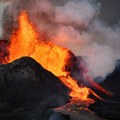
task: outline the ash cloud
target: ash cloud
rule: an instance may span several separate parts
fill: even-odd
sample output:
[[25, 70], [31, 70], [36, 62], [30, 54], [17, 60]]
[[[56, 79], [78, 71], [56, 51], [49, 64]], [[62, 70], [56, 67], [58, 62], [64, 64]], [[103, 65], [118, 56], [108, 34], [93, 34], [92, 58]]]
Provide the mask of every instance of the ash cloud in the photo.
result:
[[4, 9], [5, 10], [9, 3], [10, 2], [6, 2], [0, 1], [0, 39], [2, 36], [3, 32], [2, 28], [3, 18]]
[[50, 0], [25, 0], [21, 2], [21, 0], [13, 0], [7, 9], [5, 10], [3, 20], [4, 20], [3, 25], [3, 33], [4, 31], [3, 37], [8, 38], [9, 38], [10, 34], [11, 34], [12, 28], [17, 28], [17, 17], [20, 11], [22, 10], [26, 10], [30, 14], [30, 18], [33, 23], [36, 27], [37, 29], [40, 33], [42, 35], [46, 34], [47, 38], [56, 44], [57, 44], [70, 49], [75, 55], [80, 56], [84, 56], [85, 59], [87, 64], [88, 70], [88, 74], [89, 74], [94, 77], [96, 77], [100, 76], [104, 78], [106, 75], [113, 71], [113, 70], [115, 66], [115, 60], [119, 58], [120, 58], [120, 52], [119, 54], [120, 49], [119, 44], [120, 46], [120, 25], [118, 24], [117, 24], [113, 26], [108, 26], [105, 22], [101, 20], [98, 16], [100, 12], [101, 4], [94, 0], [63, 0], [59, 1], [54, 0], [48, 1]]

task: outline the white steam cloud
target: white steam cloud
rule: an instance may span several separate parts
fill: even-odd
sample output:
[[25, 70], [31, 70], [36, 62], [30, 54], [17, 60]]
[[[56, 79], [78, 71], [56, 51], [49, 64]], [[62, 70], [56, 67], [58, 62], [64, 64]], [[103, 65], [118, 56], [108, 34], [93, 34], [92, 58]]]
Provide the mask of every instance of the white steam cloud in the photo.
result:
[[3, 21], [2, 19], [4, 11], [8, 5], [10, 3], [8, 2], [3, 3], [5, 2], [1, 2], [0, 5], [0, 39], [2, 37], [2, 33], [3, 33], [2, 29], [2, 25]]
[[[75, 55], [80, 56], [84, 56], [86, 60], [88, 69], [89, 69], [89, 74], [94, 77], [96, 77], [100, 76], [104, 78], [108, 73], [112, 72], [115, 66], [115, 60], [119, 58], [120, 58], [120, 46], [119, 48], [120, 42], [120, 27], [119, 25], [113, 26], [109, 26], [105, 24], [102, 20], [98, 19], [98, 17], [100, 10], [101, 5], [94, 0], [63, 0], [59, 1], [51, 0], [25, 0], [21, 2], [21, 0], [16, 0], [11, 2], [11, 4], [7, 9], [5, 14], [6, 18], [8, 15], [13, 19], [9, 21], [3, 20], [7, 22], [5, 22], [4, 26], [9, 27], [5, 25], [7, 24], [6, 23], [14, 22], [13, 27], [16, 27], [17, 16], [18, 16], [20, 10], [25, 10], [29, 12], [31, 20], [36, 26], [36, 27], [41, 34], [45, 32], [50, 39], [55, 43], [70, 49]], [[4, 28], [4, 34], [11, 33], [8, 31]]]

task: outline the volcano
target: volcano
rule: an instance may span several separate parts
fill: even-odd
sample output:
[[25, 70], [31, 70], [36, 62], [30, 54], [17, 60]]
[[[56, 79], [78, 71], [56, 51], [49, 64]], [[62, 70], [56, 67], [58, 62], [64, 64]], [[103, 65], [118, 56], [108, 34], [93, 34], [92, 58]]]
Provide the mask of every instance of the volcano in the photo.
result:
[[[5, 120], [21, 119], [22, 120], [31, 120], [32, 118], [36, 118], [40, 120], [47, 120], [56, 113], [51, 109], [65, 104], [69, 100], [69, 96], [68, 94], [69, 90], [65, 87], [57, 77], [48, 71], [44, 69], [41, 65], [31, 58], [29, 57], [23, 57], [9, 64], [4, 65], [0, 65], [0, 111], [1, 111], [0, 115], [0, 119]], [[60, 115], [61, 118], [65, 116], [61, 115]]]
[[[62, 120], [78, 120], [82, 119], [85, 120], [100, 120], [102, 119], [95, 115], [95, 113], [96, 113], [101, 116], [101, 117], [106, 118], [109, 120], [118, 120], [120, 117], [118, 110], [120, 105], [119, 106], [119, 102], [112, 101], [107, 102], [99, 100], [97, 100], [94, 104], [90, 105], [92, 103], [88, 103], [88, 101], [71, 101], [69, 104], [70, 95], [69, 97], [70, 90], [62, 83], [60, 79], [50, 72], [42, 67], [40, 64], [33, 59], [29, 57], [23, 57], [21, 58], [16, 60], [11, 63], [7, 64], [0, 65], [0, 111], [1, 111], [0, 115], [0, 119], [5, 120], [14, 120], [12, 119], [20, 120], [18, 119], [27, 120], [37, 119], [40, 120], [47, 120], [51, 119]], [[113, 110], [115, 111], [111, 113], [110, 113], [109, 106]], [[88, 108], [92, 110], [93, 112], [89, 112]]]
[[[103, 98], [96, 94], [92, 89], [85, 85], [83, 81], [85, 80], [83, 73], [84, 73], [84, 69], [81, 63], [73, 53], [69, 50], [60, 46], [56, 45], [48, 40], [44, 39], [40, 33], [38, 33], [34, 26], [30, 21], [28, 13], [25, 11], [21, 11], [18, 17], [18, 28], [13, 30], [13, 32], [10, 38], [10, 43], [5, 44], [5, 48], [8, 50], [0, 49], [5, 54], [1, 54], [1, 58], [0, 75], [1, 87], [0, 85], [1, 107], [1, 116], [0, 114], [1, 119], [17, 119], [30, 120], [34, 119], [43, 120], [49, 120], [58, 119], [62, 120], [89, 119], [93, 120], [93, 118], [96, 120], [100, 118], [90, 112], [88, 108], [92, 110], [91, 106], [93, 103], [93, 107], [96, 99], [101, 103], [105, 103]], [[109, 93], [92, 80], [88, 75], [87, 77], [85, 77], [89, 80], [85, 83], [89, 84], [93, 84], [93, 88], [97, 88], [102, 91], [102, 93], [109, 95]], [[80, 114], [84, 114], [84, 116], [80, 116]]]
[[[17, 30], [13, 32], [13, 33], [11, 36], [11, 42], [9, 48], [8, 46], [9, 56], [8, 63], [13, 61], [14, 60], [24, 56], [28, 56], [31, 57], [41, 64], [44, 68], [53, 73], [54, 75], [58, 76], [63, 83], [64, 84], [71, 90], [70, 96], [76, 99], [80, 99], [84, 100], [87, 99], [87, 98], [90, 93], [88, 88], [86, 87], [81, 87], [77, 84], [77, 80], [73, 78], [76, 78], [76, 74], [82, 78], [82, 71], [80, 67], [80, 64], [78, 60], [73, 53], [69, 50], [60, 46], [58, 46], [50, 42], [43, 41], [43, 38], [39, 35], [34, 26], [31, 22], [30, 23], [29, 17], [26, 11], [22, 11], [18, 17], [18, 21], [19, 25]], [[79, 93], [79, 97], [78, 95]]]

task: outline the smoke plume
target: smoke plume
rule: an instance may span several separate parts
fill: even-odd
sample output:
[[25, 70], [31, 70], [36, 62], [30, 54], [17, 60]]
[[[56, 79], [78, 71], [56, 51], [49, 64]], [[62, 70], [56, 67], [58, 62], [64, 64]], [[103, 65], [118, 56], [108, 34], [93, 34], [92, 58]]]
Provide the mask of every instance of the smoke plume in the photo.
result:
[[120, 42], [120, 27], [119, 25], [109, 26], [105, 22], [98, 18], [98, 16], [100, 12], [101, 4], [94, 0], [56, 0], [22, 0], [11, 0], [10, 4], [9, 5], [4, 11], [3, 22], [2, 27], [3, 25], [3, 38], [9, 39], [9, 37], [13, 28], [17, 28], [17, 17], [19, 13], [21, 10], [25, 10], [29, 13], [30, 17], [31, 20], [36, 27], [40, 34], [41, 35], [46, 38], [46, 37], [54, 43], [70, 49], [76, 56], [84, 56], [88, 69], [90, 75], [94, 77], [98, 77], [99, 76], [104, 78], [106, 75], [113, 71], [113, 70], [115, 66], [115, 60], [119, 58], [120, 58], [120, 51], [119, 53], [120, 47], [119, 48]]
[[2, 28], [2, 27], [3, 19], [2, 21], [4, 11], [8, 5], [9, 3], [10, 2], [5, 2], [5, 3], [1, 1], [0, 2], [0, 37], [1, 37], [3, 33]]

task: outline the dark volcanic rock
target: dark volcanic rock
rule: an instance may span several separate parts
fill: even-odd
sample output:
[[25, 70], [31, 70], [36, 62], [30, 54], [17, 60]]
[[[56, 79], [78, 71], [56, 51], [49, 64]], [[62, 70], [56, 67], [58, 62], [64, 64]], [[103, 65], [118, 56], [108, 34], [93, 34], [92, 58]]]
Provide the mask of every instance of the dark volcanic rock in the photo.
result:
[[119, 88], [120, 84], [120, 60], [119, 60], [116, 66], [116, 67], [112, 73], [106, 77], [106, 78], [102, 84], [103, 85], [106, 87], [108, 87], [108, 89], [110, 89], [115, 95], [120, 96], [120, 86]]
[[120, 107], [120, 102], [116, 101], [99, 101], [99, 100], [95, 102], [96, 103], [92, 105], [92, 103], [89, 108], [93, 111], [95, 111], [95, 113], [99, 116], [105, 118], [103, 119], [112, 120], [120, 120], [120, 111], [119, 113]]
[[[68, 100], [69, 99], [68, 94], [68, 90], [61, 82], [58, 78], [48, 71], [46, 70], [39, 64], [36, 61], [29, 57], [23, 57], [9, 64], [4, 65], [0, 65], [0, 120], [8, 120], [15, 119], [24, 120], [52, 120], [56, 118], [56, 116], [61, 118], [60, 120], [64, 120], [65, 118], [61, 114], [53, 112], [52, 108], [60, 106], [65, 104]], [[59, 120], [58, 118], [56, 119]]]
[[96, 103], [90, 106], [90, 109], [94, 111], [100, 116], [108, 120], [120, 120], [120, 111], [119, 113], [120, 109], [120, 86], [119, 88], [120, 84], [120, 60], [118, 60], [115, 70], [109, 75], [106, 78], [103, 82], [102, 84], [101, 82], [102, 86], [103, 86], [109, 90], [109, 91], [113, 93], [113, 95], [111, 96], [101, 96], [106, 100], [104, 101], [97, 100]]

